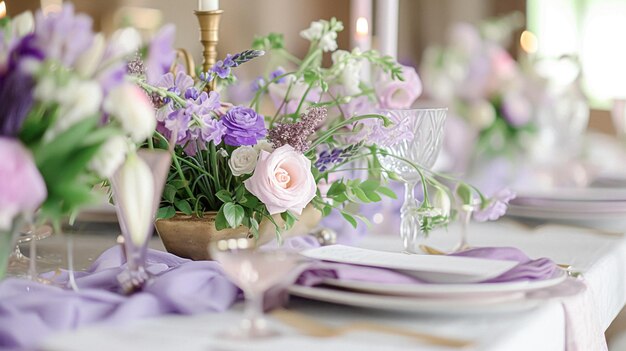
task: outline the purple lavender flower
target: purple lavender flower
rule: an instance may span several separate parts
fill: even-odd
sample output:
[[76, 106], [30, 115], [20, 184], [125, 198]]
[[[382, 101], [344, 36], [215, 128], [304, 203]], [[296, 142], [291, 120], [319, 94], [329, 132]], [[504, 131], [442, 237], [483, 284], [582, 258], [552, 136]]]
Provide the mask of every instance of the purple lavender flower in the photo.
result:
[[289, 144], [296, 150], [303, 153], [310, 148], [308, 139], [310, 135], [314, 133], [317, 126], [320, 123], [327, 117], [327, 109], [324, 107], [315, 107], [309, 109], [306, 113], [301, 114], [299, 122], [287, 124], [278, 124], [270, 130], [268, 140], [273, 143], [274, 147], [278, 148], [284, 145]]
[[215, 73], [219, 78], [223, 79], [227, 78], [230, 74], [231, 69], [230, 66], [225, 65], [224, 61], [219, 60], [211, 69], [211, 71]]
[[67, 2], [62, 8], [61, 12], [44, 15], [42, 11], [37, 12], [35, 22], [35, 34], [37, 45], [44, 53], [47, 58], [55, 59], [61, 62], [66, 66], [72, 66], [80, 55], [85, 51], [91, 47], [94, 36], [92, 29], [92, 21], [89, 16], [82, 14], [75, 14], [73, 5]]
[[227, 55], [223, 62], [225, 67], [236, 67], [237, 65], [237, 64], [233, 59], [233, 58], [237, 58], [230, 54], [227, 54]]
[[[160, 79], [162, 75], [168, 71], [175, 57], [175, 53], [173, 46], [175, 35], [175, 25], [166, 25], [153, 37], [149, 45], [148, 54], [145, 63], [147, 83], [154, 84]], [[186, 91], [184, 89], [180, 91]]]
[[228, 145], [234, 146], [249, 145], [255, 145], [258, 140], [263, 138], [267, 135], [267, 131], [263, 116], [256, 113], [253, 109], [242, 106], [237, 106], [232, 108], [220, 119], [228, 131], [224, 137], [224, 142]]
[[497, 192], [493, 195], [491, 201], [486, 208], [475, 211], [473, 215], [474, 220], [479, 222], [492, 221], [496, 220], [505, 214], [508, 206], [509, 201], [515, 198], [516, 194], [508, 188], [504, 188]]
[[201, 128], [200, 136], [203, 141], [207, 143], [212, 142], [216, 145], [219, 145], [227, 131], [227, 130], [222, 121], [213, 118], [209, 116], [205, 116], [202, 120], [204, 125]]
[[[271, 72], [269, 76], [270, 81], [272, 81], [277, 78], [285, 74], [286, 72], [282, 67], [278, 67], [275, 71]], [[275, 83], [282, 83], [286, 81], [285, 77], [283, 77], [275, 81]]]
[[335, 148], [331, 150], [324, 150], [319, 154], [318, 159], [315, 163], [315, 167], [321, 172], [323, 172], [327, 170], [329, 166], [333, 164], [342, 162], [343, 160], [342, 154], [343, 150], [339, 148]]
[[259, 76], [252, 82], [252, 86], [251, 87], [253, 92], [256, 92], [263, 87], [266, 83], [264, 78], [260, 76]]

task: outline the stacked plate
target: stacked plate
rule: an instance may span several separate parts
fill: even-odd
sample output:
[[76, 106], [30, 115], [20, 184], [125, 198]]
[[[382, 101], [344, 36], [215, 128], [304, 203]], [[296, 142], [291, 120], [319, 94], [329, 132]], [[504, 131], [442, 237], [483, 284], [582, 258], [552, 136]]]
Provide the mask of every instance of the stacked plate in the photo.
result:
[[548, 220], [571, 224], [622, 232], [626, 229], [626, 189], [614, 188], [583, 188], [579, 189], [555, 189], [540, 192], [524, 191], [519, 191], [517, 197], [511, 201], [507, 214], [514, 217], [536, 220]]
[[330, 278], [324, 279], [322, 285], [312, 286], [295, 285], [289, 288], [290, 294], [298, 297], [346, 305], [368, 308], [411, 312], [445, 314], [476, 314], [512, 312], [533, 308], [541, 303], [541, 299], [528, 298], [529, 293], [555, 286], [563, 282], [566, 278], [565, 272], [560, 270], [551, 278], [537, 281], [520, 281], [496, 283], [479, 283], [498, 276], [515, 266], [516, 262], [464, 257], [421, 255], [408, 255], [401, 253], [386, 252], [336, 245], [304, 251], [302, 255], [319, 260], [388, 269], [416, 277], [430, 283], [398, 283], [377, 281], [376, 279], [349, 280]]

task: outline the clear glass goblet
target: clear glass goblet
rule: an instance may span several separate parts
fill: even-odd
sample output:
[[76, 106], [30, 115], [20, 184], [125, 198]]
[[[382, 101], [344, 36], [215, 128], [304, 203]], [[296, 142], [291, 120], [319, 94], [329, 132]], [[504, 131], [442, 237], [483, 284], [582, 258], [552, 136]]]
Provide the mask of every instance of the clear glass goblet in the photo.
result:
[[153, 233], [154, 222], [171, 162], [170, 153], [166, 150], [156, 150], [142, 149], [134, 153], [129, 154], [125, 163], [116, 172], [110, 180], [118, 219], [121, 231], [124, 238], [124, 253], [126, 260], [126, 270], [117, 277], [125, 294], [141, 290], [150, 278], [145, 266], [148, 242]]
[[226, 274], [233, 283], [243, 290], [245, 299], [244, 317], [238, 328], [226, 331], [222, 335], [234, 339], [250, 339], [265, 338], [275, 336], [280, 333], [268, 327], [263, 315], [263, 304], [265, 292], [282, 282], [287, 281], [292, 278], [291, 274], [302, 259], [297, 253], [281, 247], [273, 246], [258, 247], [255, 239], [227, 239], [214, 242], [209, 245], [211, 257], [221, 264]]
[[441, 108], [421, 109], [387, 110], [382, 110], [381, 114], [389, 118], [394, 124], [388, 132], [388, 141], [384, 146], [389, 155], [380, 158], [382, 165], [400, 176], [405, 186], [405, 196], [404, 203], [401, 209], [401, 222], [400, 233], [405, 253], [418, 253], [418, 244], [426, 237], [421, 229], [422, 215], [419, 211], [420, 204], [415, 195], [415, 188], [421, 181], [420, 174], [408, 161], [418, 165], [425, 169], [430, 169], [435, 162], [442, 146], [444, 126], [447, 112], [447, 108]]

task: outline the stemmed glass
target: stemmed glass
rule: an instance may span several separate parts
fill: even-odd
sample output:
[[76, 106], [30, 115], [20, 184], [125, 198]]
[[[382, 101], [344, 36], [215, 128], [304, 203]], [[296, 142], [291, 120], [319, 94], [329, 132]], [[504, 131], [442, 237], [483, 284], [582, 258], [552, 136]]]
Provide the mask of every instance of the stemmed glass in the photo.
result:
[[245, 298], [245, 306], [244, 317], [238, 328], [224, 332], [224, 336], [236, 339], [251, 339], [264, 338], [279, 335], [276, 331], [268, 327], [263, 315], [263, 299], [266, 291], [279, 283], [288, 280], [301, 258], [297, 253], [281, 247], [272, 246], [258, 247], [255, 239], [239, 238], [241, 239], [228, 239], [212, 242], [209, 246], [211, 257], [221, 263], [224, 270], [229, 279], [243, 290]]
[[116, 172], [110, 180], [118, 219], [124, 240], [124, 252], [127, 264], [126, 270], [119, 275], [118, 279], [125, 293], [130, 293], [139, 290], [148, 282], [150, 277], [145, 267], [146, 255], [148, 242], [153, 232], [153, 226], [171, 161], [170, 153], [165, 150], [155, 150], [141, 149], [136, 153], [131, 153], [124, 164]]
[[384, 146], [390, 155], [381, 157], [381, 162], [384, 167], [398, 174], [404, 183], [405, 187], [405, 199], [401, 211], [401, 224], [400, 233], [405, 253], [416, 253], [420, 242], [425, 236], [421, 229], [422, 215], [419, 211], [419, 202], [415, 196], [415, 188], [421, 181], [420, 174], [413, 166], [402, 159], [418, 165], [425, 169], [430, 169], [436, 160], [442, 146], [443, 132], [447, 112], [446, 108], [427, 109], [382, 110], [381, 114], [387, 116], [394, 124], [393, 129], [389, 133], [393, 135], [397, 134], [397, 138], [390, 138], [391, 142]]

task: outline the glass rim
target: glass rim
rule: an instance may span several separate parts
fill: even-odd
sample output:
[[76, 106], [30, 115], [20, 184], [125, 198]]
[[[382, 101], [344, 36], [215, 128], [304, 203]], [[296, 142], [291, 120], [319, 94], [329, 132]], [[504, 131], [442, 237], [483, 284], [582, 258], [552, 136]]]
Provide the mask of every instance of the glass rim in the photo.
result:
[[400, 111], [404, 112], [411, 111], [447, 111], [450, 109], [447, 107], [427, 107], [425, 108], [401, 108], [385, 109], [381, 109], [379, 110], [383, 112], [386, 111]]

